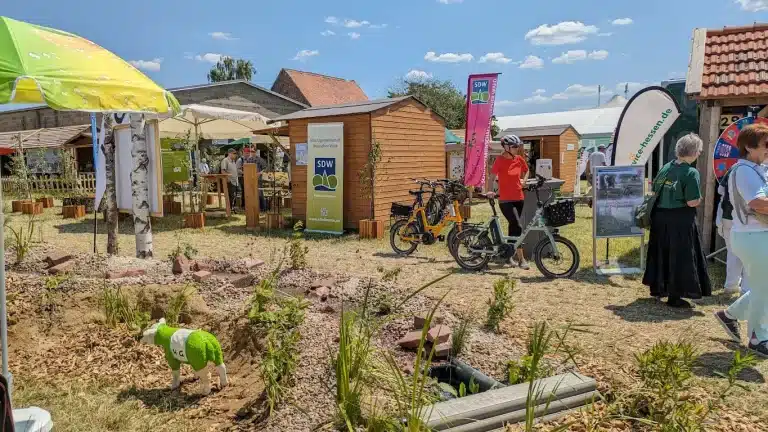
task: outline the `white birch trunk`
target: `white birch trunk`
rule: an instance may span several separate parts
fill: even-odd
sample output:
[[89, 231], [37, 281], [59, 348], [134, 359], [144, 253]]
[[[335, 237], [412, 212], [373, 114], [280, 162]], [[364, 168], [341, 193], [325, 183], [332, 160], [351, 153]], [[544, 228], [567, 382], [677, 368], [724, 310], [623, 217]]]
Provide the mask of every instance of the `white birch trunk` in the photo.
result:
[[143, 114], [130, 114], [130, 121], [132, 141], [132, 151], [133, 169], [131, 173], [131, 180], [133, 204], [132, 208], [135, 234], [136, 254], [137, 258], [149, 258], [153, 256], [153, 245], [150, 212], [148, 181], [148, 170], [149, 160], [147, 152], [145, 119]]

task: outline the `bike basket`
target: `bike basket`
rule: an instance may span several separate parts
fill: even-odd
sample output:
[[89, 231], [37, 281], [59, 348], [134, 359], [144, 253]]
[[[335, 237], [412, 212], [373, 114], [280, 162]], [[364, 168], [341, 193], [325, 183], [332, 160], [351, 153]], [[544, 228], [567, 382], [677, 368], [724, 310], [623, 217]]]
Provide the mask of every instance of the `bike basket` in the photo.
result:
[[397, 218], [405, 217], [406, 218], [410, 216], [413, 208], [409, 205], [396, 203], [391, 203], [391, 216]]
[[575, 222], [575, 204], [573, 200], [569, 199], [562, 200], [559, 200], [544, 207], [544, 215], [549, 225], [553, 227], [558, 227], [567, 225]]

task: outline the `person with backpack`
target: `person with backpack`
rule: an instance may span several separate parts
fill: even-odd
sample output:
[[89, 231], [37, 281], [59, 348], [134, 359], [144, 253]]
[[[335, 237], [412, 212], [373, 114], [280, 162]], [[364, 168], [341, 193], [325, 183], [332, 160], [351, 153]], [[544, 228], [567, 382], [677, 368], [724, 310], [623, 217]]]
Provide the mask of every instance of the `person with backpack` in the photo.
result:
[[766, 263], [768, 259], [768, 178], [762, 166], [768, 159], [768, 126], [757, 124], [745, 127], [739, 133], [737, 141], [740, 159], [730, 170], [728, 185], [729, 198], [733, 206], [733, 225], [731, 230], [730, 241], [733, 252], [742, 261], [746, 278], [750, 283], [750, 290], [725, 310], [718, 311], [714, 315], [718, 322], [726, 331], [732, 340], [741, 343], [740, 320], [746, 320], [748, 325], [748, 349], [761, 356], [768, 357], [768, 267]]
[[744, 268], [742, 262], [732, 251], [730, 237], [733, 224], [733, 205], [730, 198], [728, 188], [728, 181], [731, 169], [723, 177], [718, 188], [718, 192], [721, 196], [721, 198], [717, 213], [716, 222], [719, 234], [725, 241], [727, 253], [726, 264], [726, 276], [724, 286], [724, 290], [726, 294], [744, 293], [749, 292], [748, 284], [744, 275]]

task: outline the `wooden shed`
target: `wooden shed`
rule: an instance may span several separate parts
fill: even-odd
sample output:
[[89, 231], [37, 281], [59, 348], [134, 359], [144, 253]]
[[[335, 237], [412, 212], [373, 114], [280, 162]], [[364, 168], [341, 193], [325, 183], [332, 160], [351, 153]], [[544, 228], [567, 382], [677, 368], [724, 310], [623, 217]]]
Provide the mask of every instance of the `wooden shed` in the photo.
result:
[[292, 209], [294, 219], [302, 220], [306, 219], [307, 181], [307, 166], [296, 166], [295, 147], [297, 143], [306, 143], [308, 139], [308, 125], [312, 123], [344, 123], [344, 190], [343, 195], [344, 229], [357, 229], [359, 220], [371, 218], [370, 201], [362, 193], [359, 173], [365, 167], [373, 141], [378, 141], [381, 151], [381, 161], [378, 167], [373, 197], [375, 212], [374, 219], [388, 221], [391, 202], [410, 202], [414, 198], [408, 194], [408, 190], [416, 187], [410, 178], [445, 178], [445, 133], [444, 120], [411, 95], [402, 97], [309, 108], [274, 119], [274, 121], [288, 121], [292, 177]]

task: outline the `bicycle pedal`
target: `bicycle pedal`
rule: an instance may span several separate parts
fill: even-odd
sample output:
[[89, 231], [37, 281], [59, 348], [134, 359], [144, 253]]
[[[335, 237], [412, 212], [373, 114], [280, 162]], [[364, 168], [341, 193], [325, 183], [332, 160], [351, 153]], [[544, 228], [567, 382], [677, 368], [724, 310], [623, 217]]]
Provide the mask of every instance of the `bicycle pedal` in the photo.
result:
[[443, 242], [445, 241], [445, 237], [444, 235], [440, 235], [439, 237], [438, 235], [438, 241]]

